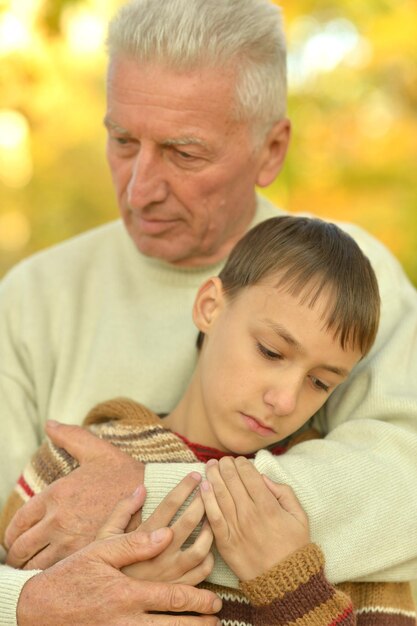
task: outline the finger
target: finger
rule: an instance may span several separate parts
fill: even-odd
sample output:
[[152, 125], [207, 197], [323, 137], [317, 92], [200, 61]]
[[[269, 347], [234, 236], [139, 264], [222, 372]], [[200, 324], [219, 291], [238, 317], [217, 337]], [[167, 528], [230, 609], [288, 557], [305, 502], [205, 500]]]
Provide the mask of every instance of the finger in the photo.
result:
[[285, 511], [291, 514], [297, 519], [302, 522], [308, 522], [307, 516], [302, 506], [292, 489], [287, 485], [276, 483], [263, 474], [262, 478], [268, 488]]
[[149, 615], [141, 616], [141, 624], [145, 626], [149, 624], [149, 626], [221, 626], [221, 622], [216, 617], [210, 616], [186, 616], [174, 617], [170, 615], [151, 614], [153, 615]]
[[171, 490], [145, 522], [140, 527], [147, 531], [169, 525], [172, 520], [183, 504], [196, 488], [201, 480], [201, 475], [197, 472], [192, 472], [181, 480], [175, 488]]
[[[191, 615], [177, 616], [162, 614], [158, 612], [158, 613], [145, 614], [140, 616], [140, 624], [146, 626], [221, 626], [221, 621], [216, 616], [198, 615]], [[139, 624], [137, 619], [134, 624]], [[133, 625], [132, 621], [128, 623]]]
[[212, 571], [214, 563], [214, 556], [210, 551], [203, 560], [197, 565], [193, 568], [188, 570], [185, 574], [174, 582], [184, 584], [196, 586], [197, 585], [206, 579]]
[[126, 532], [130, 532], [137, 529], [141, 525], [142, 521], [142, 509], [140, 509], [135, 513], [133, 514], [126, 528]]
[[39, 551], [35, 556], [25, 563], [22, 569], [27, 570], [39, 569], [42, 570], [46, 569], [59, 561], [63, 559], [68, 555], [59, 550], [54, 546], [50, 544], [46, 546], [43, 550]]
[[48, 545], [49, 541], [45, 539], [44, 524], [45, 523], [41, 522], [19, 536], [12, 544], [6, 558], [6, 564], [16, 568], [21, 568], [29, 561], [33, 558]]
[[149, 533], [138, 530], [127, 534], [110, 537], [103, 541], [90, 544], [89, 548], [98, 558], [111, 566], [119, 570], [138, 561], [144, 561], [153, 558], [165, 550], [172, 540], [173, 534], [171, 529], [164, 527]]
[[142, 507], [145, 500], [146, 494], [145, 488], [143, 485], [139, 485], [133, 494], [121, 500], [116, 506], [103, 526], [99, 530], [95, 539], [105, 539], [105, 538], [124, 533], [131, 520], [133, 515]]
[[5, 531], [5, 545], [8, 550], [10, 550], [17, 539], [41, 520], [43, 519], [46, 513], [46, 506], [41, 493], [33, 497], [16, 512]]
[[204, 504], [199, 494], [198, 494], [187, 507], [180, 517], [173, 523], [171, 527], [174, 533], [174, 537], [173, 544], [176, 548], [180, 548], [193, 532], [201, 521], [205, 513]]
[[219, 471], [222, 478], [236, 507], [243, 502], [246, 502], [248, 498], [248, 493], [244, 484], [242, 481], [237, 468], [235, 459], [231, 457], [224, 457], [219, 462]]
[[[148, 611], [171, 612], [193, 612], [205, 615], [216, 613], [221, 609], [222, 603], [219, 597], [213, 592], [191, 586], [181, 584], [159, 583], [143, 581], [144, 580], [136, 581], [129, 579], [138, 589], [144, 610]], [[176, 624], [180, 624], [182, 618], [177, 618]]]
[[221, 626], [221, 622], [216, 617], [212, 617], [201, 615], [190, 616], [190, 615], [172, 618], [172, 615], [159, 615], [161, 614], [152, 615], [154, 614], [141, 617], [141, 623], [145, 626], [149, 623], [149, 626]]
[[264, 501], [266, 496], [271, 497], [269, 489], [265, 489], [266, 485], [261, 475], [251, 462], [247, 459], [243, 457], [238, 457], [235, 461], [235, 466], [245, 490], [247, 494], [254, 502], [256, 505], [260, 500]]
[[[206, 475], [212, 487], [218, 506], [222, 512], [223, 516], [229, 521], [236, 519], [237, 513], [236, 505], [228, 486], [226, 483], [220, 470], [220, 463], [215, 463], [206, 468]], [[240, 496], [242, 501], [247, 500], [247, 494], [243, 495], [241, 492]], [[238, 474], [234, 471], [235, 476]]]
[[218, 503], [211, 483], [207, 480], [203, 480], [200, 487], [201, 495], [205, 508], [206, 516], [216, 540], [223, 540], [227, 535], [228, 527], [227, 522]]
[[79, 426], [63, 424], [48, 419], [45, 429], [48, 436], [55, 445], [64, 449], [81, 464], [89, 460], [106, 455], [109, 450], [113, 451], [113, 446], [108, 442], [104, 441], [97, 437], [89, 431]]
[[186, 549], [194, 552], [202, 558], [203, 556], [208, 554], [211, 548], [214, 538], [212, 530], [209, 523], [207, 519], [203, 523], [200, 533], [190, 548]]
[[198, 566], [207, 556], [210, 552], [214, 537], [213, 532], [207, 520], [205, 520], [201, 530], [195, 541], [189, 547], [182, 551], [180, 556], [182, 569], [186, 571], [190, 570]]

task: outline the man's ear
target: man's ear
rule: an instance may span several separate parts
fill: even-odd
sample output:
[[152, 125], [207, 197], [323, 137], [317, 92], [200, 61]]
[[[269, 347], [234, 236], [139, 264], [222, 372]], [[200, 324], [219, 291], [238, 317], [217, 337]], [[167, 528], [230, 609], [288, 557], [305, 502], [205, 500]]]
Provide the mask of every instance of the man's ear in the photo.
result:
[[222, 282], [219, 277], [212, 277], [207, 280], [200, 286], [195, 299], [193, 309], [193, 319], [194, 323], [199, 330], [204, 333], [208, 332], [218, 313], [222, 309], [224, 302], [224, 296]]
[[261, 187], [265, 187], [272, 183], [278, 175], [282, 168], [284, 163], [288, 148], [291, 134], [291, 122], [286, 118], [275, 123], [266, 136], [262, 147], [260, 151], [260, 162], [256, 180], [256, 184]]

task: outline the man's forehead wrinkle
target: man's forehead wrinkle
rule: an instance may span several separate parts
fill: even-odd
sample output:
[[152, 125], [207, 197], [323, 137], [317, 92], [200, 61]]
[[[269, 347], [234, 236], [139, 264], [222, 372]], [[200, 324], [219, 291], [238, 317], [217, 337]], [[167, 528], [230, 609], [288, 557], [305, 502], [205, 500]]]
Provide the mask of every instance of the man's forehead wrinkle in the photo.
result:
[[[186, 92], [177, 94], [170, 90], [169, 93], [165, 90], [157, 91], [154, 89], [139, 86], [118, 84], [114, 81], [109, 83], [109, 95], [116, 96], [116, 100], [122, 100], [126, 97], [127, 99], [134, 98], [133, 105], [138, 97], [141, 99], [141, 104], [157, 107], [172, 109], [180, 112], [187, 111], [197, 111], [203, 114], [210, 111], [212, 108], [217, 111], [219, 103], [219, 98], [215, 95], [211, 98], [209, 94], [205, 93], [201, 95], [198, 91], [194, 91], [190, 94]], [[228, 104], [232, 105], [232, 101]]]

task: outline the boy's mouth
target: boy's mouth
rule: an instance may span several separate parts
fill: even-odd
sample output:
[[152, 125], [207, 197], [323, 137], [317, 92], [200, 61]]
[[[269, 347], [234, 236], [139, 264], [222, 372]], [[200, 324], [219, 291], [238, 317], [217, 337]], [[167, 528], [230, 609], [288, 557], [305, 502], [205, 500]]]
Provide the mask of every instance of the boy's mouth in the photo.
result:
[[267, 426], [262, 422], [252, 416], [248, 415], [244, 413], [240, 413], [246, 425], [249, 429], [262, 437], [270, 437], [276, 434], [276, 431], [268, 426]]

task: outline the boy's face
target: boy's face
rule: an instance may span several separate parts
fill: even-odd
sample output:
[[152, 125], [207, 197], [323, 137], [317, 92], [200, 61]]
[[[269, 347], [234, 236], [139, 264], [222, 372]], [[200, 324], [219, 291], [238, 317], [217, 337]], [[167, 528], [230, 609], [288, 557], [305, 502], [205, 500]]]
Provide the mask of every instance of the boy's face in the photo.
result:
[[196, 434], [188, 433], [191, 438], [222, 450], [241, 454], [250, 453], [280, 441], [300, 428], [323, 404], [335, 388], [344, 381], [353, 367], [362, 357], [359, 349], [342, 349], [338, 339], [333, 338], [333, 331], [324, 329], [328, 302], [327, 295], [320, 296], [313, 308], [300, 303], [302, 296], [292, 296], [283, 289], [276, 289], [277, 277], [271, 277], [256, 285], [242, 289], [232, 301], [223, 295], [220, 280], [216, 278], [207, 282], [199, 292], [194, 309], [194, 321], [206, 335], [195, 376], [195, 408], [201, 419], [195, 421]]

